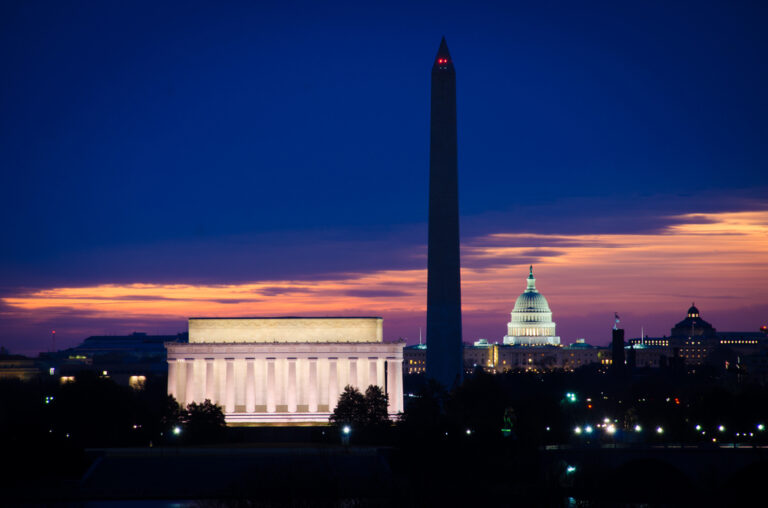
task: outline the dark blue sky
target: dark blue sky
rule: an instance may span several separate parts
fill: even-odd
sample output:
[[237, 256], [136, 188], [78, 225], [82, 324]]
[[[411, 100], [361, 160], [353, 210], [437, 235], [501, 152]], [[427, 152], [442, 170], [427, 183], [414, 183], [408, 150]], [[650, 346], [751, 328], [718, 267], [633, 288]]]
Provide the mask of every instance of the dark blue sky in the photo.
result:
[[[430, 68], [441, 36], [446, 35], [457, 70], [462, 236], [468, 239], [493, 232], [626, 233], [655, 231], [680, 213], [766, 209], [768, 118], [768, 6], [763, 2], [536, 2], [526, 6], [449, 2], [395, 4], [267, 2], [218, 3], [52, 2], [5, 1], [0, 8], [0, 297], [51, 286], [146, 282], [224, 283], [269, 278], [316, 278], [343, 271], [422, 267], [426, 230]], [[16, 341], [14, 316], [4, 313], [0, 342]], [[25, 333], [25, 340], [33, 340], [49, 324]]]

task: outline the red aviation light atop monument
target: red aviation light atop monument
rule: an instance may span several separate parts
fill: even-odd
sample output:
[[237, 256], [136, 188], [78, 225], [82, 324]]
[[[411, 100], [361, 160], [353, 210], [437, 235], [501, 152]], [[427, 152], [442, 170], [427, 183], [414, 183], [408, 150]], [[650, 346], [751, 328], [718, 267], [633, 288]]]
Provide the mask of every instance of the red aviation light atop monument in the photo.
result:
[[454, 69], [450, 53], [449, 52], [445, 38], [443, 37], [437, 53], [433, 67], [433, 72], [436, 70], [441, 70], [448, 71], [454, 73]]

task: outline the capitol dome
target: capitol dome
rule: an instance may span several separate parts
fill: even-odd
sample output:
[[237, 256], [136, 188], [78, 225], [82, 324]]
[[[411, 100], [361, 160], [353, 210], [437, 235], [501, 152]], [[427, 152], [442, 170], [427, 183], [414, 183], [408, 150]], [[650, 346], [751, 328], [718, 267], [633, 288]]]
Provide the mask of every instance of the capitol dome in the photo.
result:
[[535, 279], [530, 266], [526, 289], [517, 299], [511, 315], [511, 319], [508, 325], [508, 334], [504, 338], [504, 344], [533, 346], [538, 345], [560, 345], [560, 338], [555, 335], [555, 324], [552, 320], [552, 313], [545, 297], [535, 288]]

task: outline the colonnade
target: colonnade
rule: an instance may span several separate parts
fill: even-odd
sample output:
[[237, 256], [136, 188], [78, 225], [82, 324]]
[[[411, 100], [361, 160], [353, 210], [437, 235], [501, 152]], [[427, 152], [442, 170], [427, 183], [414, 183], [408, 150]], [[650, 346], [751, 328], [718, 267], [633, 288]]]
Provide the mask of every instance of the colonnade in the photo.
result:
[[402, 369], [402, 347], [396, 349], [398, 354], [343, 356], [272, 354], [229, 354], [222, 350], [213, 355], [207, 355], [202, 351], [184, 351], [182, 346], [168, 356], [168, 392], [183, 405], [208, 399], [223, 406], [225, 414], [328, 413], [334, 409], [345, 385], [350, 384], [363, 391], [370, 385], [379, 385], [389, 396], [389, 412], [396, 413], [403, 410]]

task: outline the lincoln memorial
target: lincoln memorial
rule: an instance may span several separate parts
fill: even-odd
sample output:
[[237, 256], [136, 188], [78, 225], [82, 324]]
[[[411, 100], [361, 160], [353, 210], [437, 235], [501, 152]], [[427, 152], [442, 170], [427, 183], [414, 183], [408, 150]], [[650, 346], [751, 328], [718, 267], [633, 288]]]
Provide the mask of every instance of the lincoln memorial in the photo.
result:
[[370, 385], [379, 385], [389, 395], [389, 411], [393, 415], [403, 409], [402, 360], [403, 342], [384, 343], [381, 317], [321, 318], [292, 318], [189, 318], [189, 343], [166, 342], [168, 354], [168, 392], [183, 405], [208, 399], [222, 406], [228, 423], [290, 423], [327, 422], [344, 387], [349, 384], [363, 391]]

